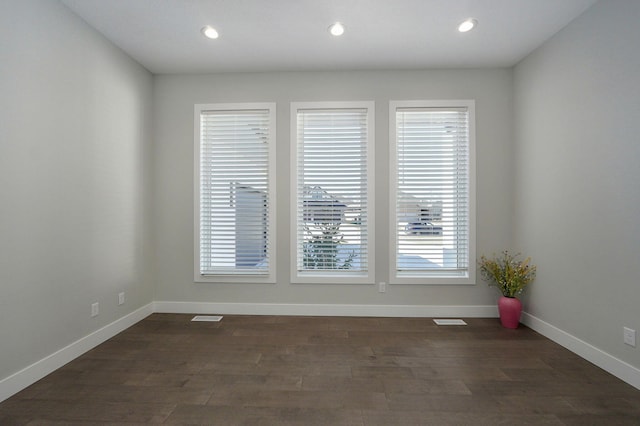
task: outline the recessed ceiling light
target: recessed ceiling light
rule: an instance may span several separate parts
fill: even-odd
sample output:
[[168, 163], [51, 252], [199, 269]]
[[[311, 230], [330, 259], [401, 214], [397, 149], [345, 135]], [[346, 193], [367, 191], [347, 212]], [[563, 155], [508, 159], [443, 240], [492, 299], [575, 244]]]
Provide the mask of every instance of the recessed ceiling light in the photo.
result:
[[458, 27], [458, 31], [461, 32], [467, 32], [473, 29], [477, 24], [477, 20], [472, 18], [469, 18], [461, 23]]
[[217, 39], [219, 36], [218, 32], [212, 27], [208, 25], [201, 29], [202, 34], [206, 37], [212, 39]]
[[336, 22], [329, 27], [329, 32], [334, 36], [340, 36], [344, 33], [345, 29], [344, 25], [340, 22]]

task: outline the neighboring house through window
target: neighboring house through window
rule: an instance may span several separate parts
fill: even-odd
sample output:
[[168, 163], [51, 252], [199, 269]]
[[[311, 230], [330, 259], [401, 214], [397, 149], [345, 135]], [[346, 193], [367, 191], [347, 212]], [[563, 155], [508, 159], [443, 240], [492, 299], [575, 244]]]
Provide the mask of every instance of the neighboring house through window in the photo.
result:
[[474, 175], [474, 101], [391, 101], [390, 106], [390, 143], [391, 257], [391, 283], [442, 284], [451, 283], [474, 284], [474, 225], [475, 186]]
[[195, 141], [196, 175], [195, 212], [196, 216], [195, 281], [248, 282], [275, 282], [275, 251], [273, 247], [275, 232], [275, 182], [274, 178], [275, 144], [275, 103], [255, 104], [224, 104], [196, 105]]
[[337, 283], [372, 283], [374, 278], [373, 271], [373, 144], [373, 102], [327, 102], [291, 103], [292, 219], [292, 282]]

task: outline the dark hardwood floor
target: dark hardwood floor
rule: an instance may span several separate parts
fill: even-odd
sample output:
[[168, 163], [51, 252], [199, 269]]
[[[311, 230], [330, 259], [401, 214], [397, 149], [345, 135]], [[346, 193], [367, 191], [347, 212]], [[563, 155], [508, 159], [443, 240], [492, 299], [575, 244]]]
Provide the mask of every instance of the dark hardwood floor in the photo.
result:
[[118, 424], [128, 425], [152, 423], [224, 425], [574, 425], [640, 425], [640, 392], [526, 327], [511, 331], [501, 327], [497, 319], [467, 319], [468, 326], [436, 326], [431, 319], [256, 316], [227, 316], [219, 323], [191, 322], [192, 315], [154, 314], [0, 404], [0, 425]]

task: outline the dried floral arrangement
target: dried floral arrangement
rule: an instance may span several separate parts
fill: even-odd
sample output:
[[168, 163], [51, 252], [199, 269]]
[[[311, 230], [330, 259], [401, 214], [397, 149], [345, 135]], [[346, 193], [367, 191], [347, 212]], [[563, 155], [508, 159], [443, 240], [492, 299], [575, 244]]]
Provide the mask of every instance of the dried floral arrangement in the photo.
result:
[[482, 255], [479, 262], [478, 261], [482, 278], [489, 283], [490, 286], [496, 286], [501, 292], [503, 296], [513, 298], [520, 294], [528, 284], [532, 282], [536, 275], [536, 266], [531, 264], [531, 258], [529, 257], [521, 261], [517, 259], [521, 254], [512, 254], [505, 249], [500, 257], [488, 258]]

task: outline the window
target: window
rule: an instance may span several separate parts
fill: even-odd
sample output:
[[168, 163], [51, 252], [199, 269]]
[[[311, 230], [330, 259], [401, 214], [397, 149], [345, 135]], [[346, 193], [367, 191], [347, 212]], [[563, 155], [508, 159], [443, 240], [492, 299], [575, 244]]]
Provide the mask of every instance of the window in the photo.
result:
[[196, 121], [195, 126], [196, 186], [195, 203], [196, 225], [195, 261], [195, 281], [230, 282], [244, 281], [253, 282], [275, 282], [275, 263], [272, 242], [275, 231], [275, 182], [274, 178], [275, 142], [275, 104], [215, 104], [211, 105], [196, 105], [195, 110]]
[[475, 267], [470, 267], [471, 260], [475, 259], [474, 238], [474, 101], [435, 102], [429, 101], [390, 102], [391, 213], [392, 269], [392, 283], [457, 283], [461, 284], [474, 283]]
[[373, 190], [372, 186], [373, 170], [373, 102], [352, 102], [348, 103], [291, 103], [292, 175], [292, 246], [295, 256], [292, 266], [292, 282], [337, 283], [373, 283]]

